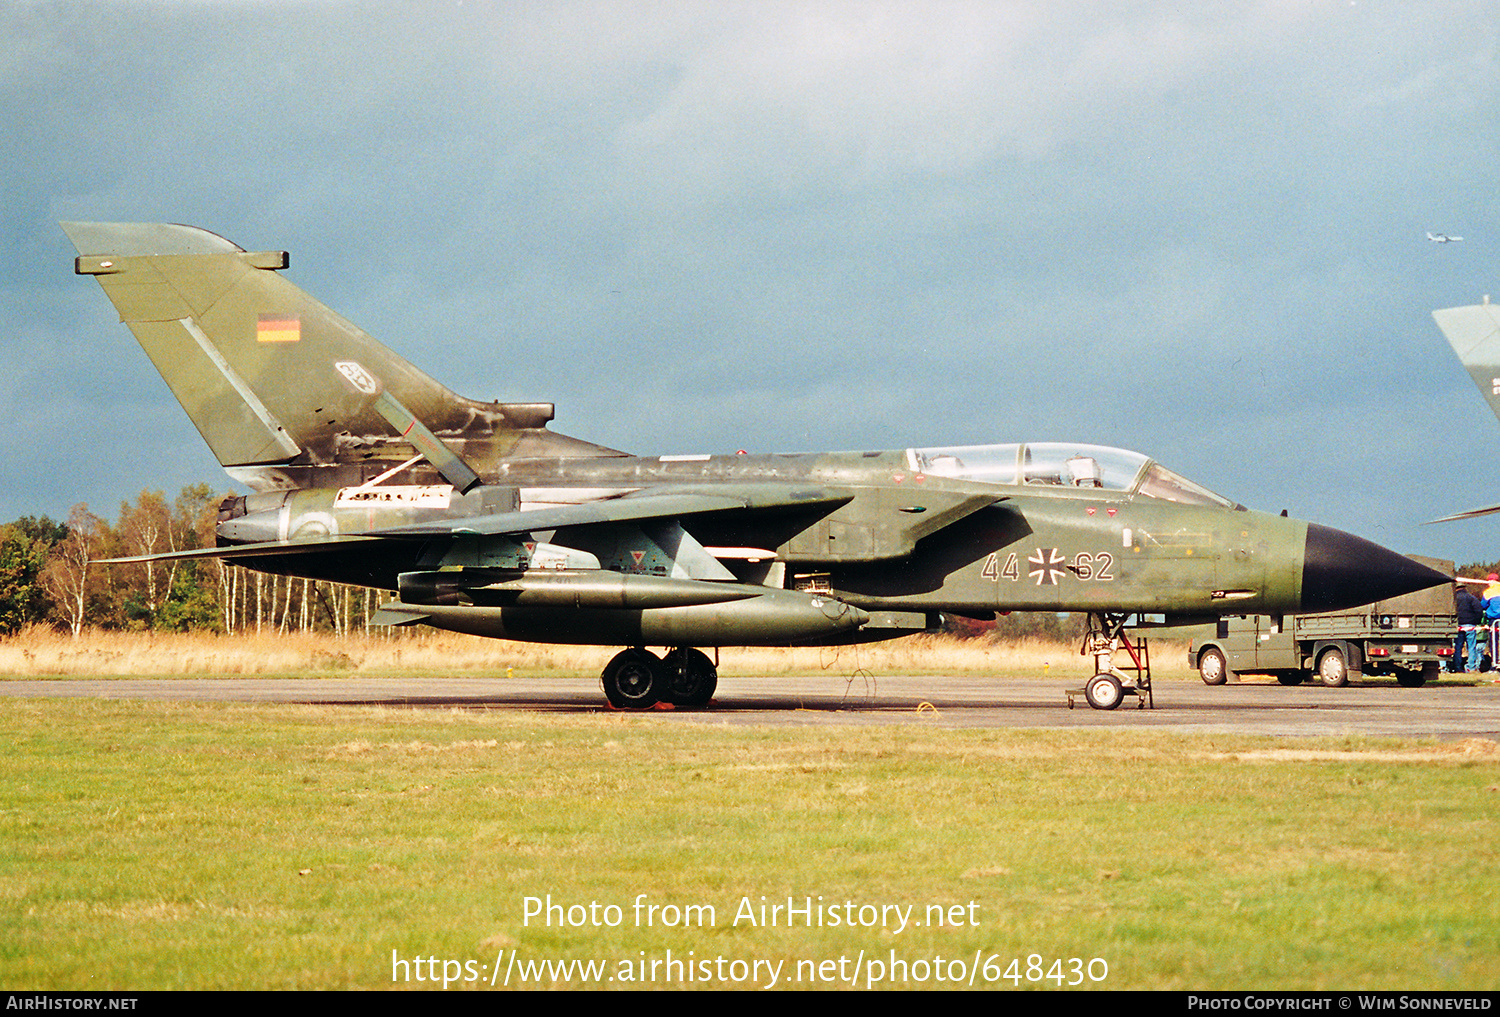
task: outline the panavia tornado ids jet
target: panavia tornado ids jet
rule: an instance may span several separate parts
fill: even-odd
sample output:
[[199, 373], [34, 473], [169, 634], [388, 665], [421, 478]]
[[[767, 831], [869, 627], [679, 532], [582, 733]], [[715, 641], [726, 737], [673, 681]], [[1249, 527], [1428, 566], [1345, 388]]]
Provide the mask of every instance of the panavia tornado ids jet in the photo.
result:
[[286, 252], [249, 252], [205, 230], [180, 225], [68, 223], [63, 227], [79, 252], [74, 270], [97, 279], [227, 472], [255, 492], [221, 504], [217, 547], [176, 557], [218, 557], [257, 570], [394, 591], [375, 619], [526, 641], [624, 646], [603, 671], [604, 693], [617, 708], [706, 704], [717, 685], [717, 669], [703, 649], [731, 645], [851, 644], [931, 630], [944, 612], [979, 618], [1026, 610], [1087, 612], [1094, 623], [1099, 672], [1088, 688], [1091, 704], [1111, 709], [1129, 685], [1109, 659], [1127, 617], [1147, 613], [1180, 620], [1342, 608], [1449, 581], [1445, 576], [1360, 538], [1313, 523], [1248, 510], [1134, 452], [1072, 443], [1028, 443], [781, 455], [632, 455], [552, 432], [552, 404], [480, 402], [454, 394], [285, 279]]

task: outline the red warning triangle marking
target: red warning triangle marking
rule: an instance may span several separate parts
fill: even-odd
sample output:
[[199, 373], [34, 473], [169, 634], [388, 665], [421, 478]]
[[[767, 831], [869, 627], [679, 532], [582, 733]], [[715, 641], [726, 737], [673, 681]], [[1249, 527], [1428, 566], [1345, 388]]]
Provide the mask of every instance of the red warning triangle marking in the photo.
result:
[[630, 551], [631, 554], [635, 562], [638, 567], [642, 562], [646, 552], [644, 551]]

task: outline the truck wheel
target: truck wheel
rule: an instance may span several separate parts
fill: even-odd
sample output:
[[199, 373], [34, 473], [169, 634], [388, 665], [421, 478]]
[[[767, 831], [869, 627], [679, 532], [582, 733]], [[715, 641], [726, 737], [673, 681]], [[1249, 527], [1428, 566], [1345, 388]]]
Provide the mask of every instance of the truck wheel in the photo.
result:
[[1303, 684], [1307, 677], [1306, 672], [1300, 671], [1279, 674], [1277, 677], [1278, 682], [1284, 686], [1297, 686]]
[[1201, 678], [1206, 685], [1214, 686], [1226, 684], [1228, 677], [1228, 670], [1226, 661], [1222, 652], [1215, 648], [1208, 648], [1200, 655], [1198, 665]]
[[1406, 688], [1421, 688], [1427, 680], [1423, 673], [1417, 672], [1402, 668], [1398, 668], [1395, 673], [1396, 679], [1400, 686]]
[[1342, 687], [1348, 684], [1348, 670], [1342, 651], [1334, 647], [1324, 652], [1318, 663], [1318, 676], [1322, 684], [1327, 687]]

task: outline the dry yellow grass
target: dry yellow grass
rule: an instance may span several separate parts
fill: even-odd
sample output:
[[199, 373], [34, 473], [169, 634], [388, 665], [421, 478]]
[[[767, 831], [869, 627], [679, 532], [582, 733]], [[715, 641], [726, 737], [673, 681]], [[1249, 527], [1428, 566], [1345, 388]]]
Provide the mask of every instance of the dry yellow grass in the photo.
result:
[[608, 657], [604, 650], [591, 647], [548, 647], [479, 638], [433, 630], [336, 636], [328, 633], [243, 633], [237, 634], [86, 631], [78, 638], [49, 628], [33, 627], [0, 642], [0, 675], [237, 675], [340, 671], [501, 670], [508, 669], [597, 670]]
[[[0, 641], [0, 677], [54, 676], [241, 675], [317, 672], [371, 672], [474, 671], [596, 675], [618, 647], [554, 646], [487, 639], [433, 630], [413, 630], [339, 637], [324, 633], [251, 634], [151, 633], [88, 631], [76, 639], [65, 633], [37, 626]], [[827, 648], [725, 648], [719, 657], [722, 674], [816, 674], [826, 670], [867, 670], [875, 674], [913, 673], [978, 674], [1029, 672], [1037, 675], [1085, 672], [1092, 663], [1079, 655], [1077, 646], [1031, 640], [1008, 643], [919, 635], [866, 646]], [[1157, 641], [1152, 648], [1157, 671], [1179, 670], [1185, 647], [1180, 641]]]

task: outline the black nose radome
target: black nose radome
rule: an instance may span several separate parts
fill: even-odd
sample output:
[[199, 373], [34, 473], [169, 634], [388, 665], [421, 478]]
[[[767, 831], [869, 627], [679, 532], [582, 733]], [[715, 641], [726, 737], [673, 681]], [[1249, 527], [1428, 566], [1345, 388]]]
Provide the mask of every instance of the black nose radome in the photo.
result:
[[1312, 612], [1338, 610], [1372, 603], [1441, 584], [1451, 584], [1452, 579], [1444, 574], [1362, 538], [1317, 524], [1309, 524], [1306, 540], [1300, 610]]

